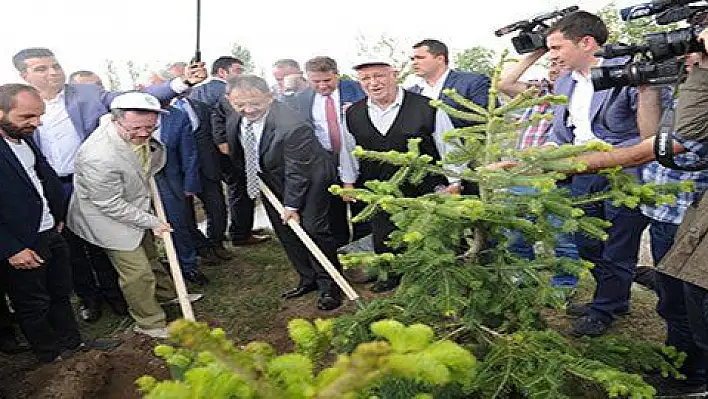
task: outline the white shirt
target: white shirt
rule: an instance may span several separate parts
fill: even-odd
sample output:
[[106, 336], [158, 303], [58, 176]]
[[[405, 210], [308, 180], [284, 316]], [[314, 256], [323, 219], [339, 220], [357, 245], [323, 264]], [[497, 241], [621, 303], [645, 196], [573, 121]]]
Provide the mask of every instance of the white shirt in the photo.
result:
[[181, 99], [183, 105], [183, 108], [181, 108], [176, 104], [180, 100], [179, 98], [175, 98], [171, 101], [171, 105], [175, 107], [184, 111], [187, 115], [190, 121], [191, 126], [193, 132], [197, 130], [200, 126], [200, 122], [195, 110], [193, 108], [189, 101], [185, 99]]
[[[399, 113], [402, 104], [404, 92], [399, 86], [396, 98], [393, 103], [384, 109], [381, 108], [372, 102], [371, 99], [367, 99], [367, 110], [370, 120], [379, 133], [385, 136], [390, 129]], [[358, 160], [351, 154], [356, 145], [354, 137], [349, 131], [347, 124], [343, 124], [342, 132], [345, 139], [344, 144], [346, 151], [340, 151], [340, 178], [344, 184], [354, 184], [358, 176], [359, 170]], [[435, 129], [432, 135], [436, 147], [442, 159], [448, 153], [454, 149], [454, 146], [450, 143], [443, 141], [442, 136], [444, 132], [455, 129], [448, 115], [443, 111], [438, 109], [436, 113], [435, 122]], [[445, 168], [456, 173], [461, 173], [464, 168], [464, 165], [445, 165]], [[458, 178], [449, 177], [448, 182], [453, 183], [459, 182]]]
[[39, 128], [39, 139], [40, 149], [49, 163], [59, 176], [67, 176], [74, 173], [74, 164], [77, 152], [82, 140], [71, 120], [67, 111], [65, 103], [65, 93], [63, 89], [53, 100], [44, 100], [46, 107], [45, 113], [41, 118], [41, 125]]
[[[312, 109], [312, 115], [315, 132], [317, 138], [321, 144], [326, 150], [331, 151], [332, 147], [329, 132], [326, 110], [326, 97], [316, 92], [314, 99]], [[340, 96], [337, 88], [330, 94], [333, 100], [337, 111], [340, 129], [340, 136], [342, 131], [342, 111], [340, 105]], [[343, 143], [342, 138], [339, 143]]]
[[[590, 119], [590, 110], [593, 96], [595, 91], [592, 82], [591, 75], [584, 76], [576, 71], [572, 71], [571, 76], [576, 82], [573, 92], [568, 105], [569, 116], [566, 122], [568, 126], [574, 126], [574, 145], [582, 145], [592, 141], [600, 140], [595, 135], [592, 130], [592, 122]], [[598, 66], [602, 64], [601, 60]]]
[[[245, 117], [241, 118], [240, 127], [241, 134], [243, 135], [248, 124], [252, 126], [256, 142], [254, 150], [257, 158], [255, 159], [259, 160], [260, 154], [259, 150], [260, 142], [264, 129], [267, 113], [262, 116], [262, 117], [255, 121], [251, 122]], [[256, 162], [258, 172], [260, 172], [260, 162]], [[243, 143], [243, 141], [240, 142]]]
[[421, 86], [422, 90], [420, 94], [432, 99], [439, 99], [444, 83], [448, 76], [450, 72], [450, 68], [447, 68], [443, 75], [437, 80], [433, 86], [430, 86], [425, 78], [422, 78], [419, 84]]
[[19, 161], [23, 166], [28, 176], [41, 198], [42, 202], [42, 216], [39, 227], [38, 232], [42, 232], [50, 229], [55, 226], [55, 222], [48, 205], [48, 202], [45, 196], [43, 187], [35, 169], [36, 158], [34, 153], [27, 143], [21, 139], [19, 144], [7, 139], [5, 140]]

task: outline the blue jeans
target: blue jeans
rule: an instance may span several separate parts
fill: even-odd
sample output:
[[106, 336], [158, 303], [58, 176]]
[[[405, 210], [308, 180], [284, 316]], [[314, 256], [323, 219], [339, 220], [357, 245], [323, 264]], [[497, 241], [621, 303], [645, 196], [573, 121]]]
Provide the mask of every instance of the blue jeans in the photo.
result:
[[[508, 249], [513, 253], [522, 258], [530, 260], [534, 260], [536, 256], [532, 245], [527, 242], [520, 231], [510, 231], [510, 242]], [[565, 233], [557, 233], [555, 238], [556, 242], [555, 253], [557, 257], [563, 257], [575, 260], [580, 258], [572, 235]], [[578, 278], [574, 276], [566, 275], [555, 275], [552, 280], [552, 286], [574, 287], [577, 286]], [[538, 192], [536, 188], [521, 186], [511, 187], [511, 194], [521, 196], [533, 194]], [[554, 226], [560, 226], [563, 221], [550, 215], [549, 219]]]
[[[575, 234], [575, 241], [581, 258], [595, 264], [591, 272], [596, 282], [596, 286], [589, 315], [605, 322], [611, 322], [616, 311], [629, 308], [630, 290], [638, 258], [641, 235], [648, 222], [647, 218], [637, 209], [631, 209], [624, 207], [614, 207], [609, 200], [582, 206], [586, 216], [602, 218], [613, 224], [607, 229], [608, 239], [603, 241], [589, 237], [580, 232]], [[571, 187], [572, 196], [583, 196], [606, 191], [610, 188], [607, 179], [600, 175], [574, 175]]]
[[[656, 309], [659, 315], [666, 321], [667, 331], [666, 345], [670, 345], [687, 354], [684, 364], [680, 370], [687, 378], [686, 383], [702, 383], [705, 377], [706, 369], [703, 351], [698, 346], [691, 331], [685, 297], [684, 282], [672, 276], [657, 272], [655, 276], [657, 294], [659, 298]], [[673, 244], [679, 225], [651, 220], [649, 229], [651, 240], [651, 249], [653, 259], [656, 265], [661, 261]]]

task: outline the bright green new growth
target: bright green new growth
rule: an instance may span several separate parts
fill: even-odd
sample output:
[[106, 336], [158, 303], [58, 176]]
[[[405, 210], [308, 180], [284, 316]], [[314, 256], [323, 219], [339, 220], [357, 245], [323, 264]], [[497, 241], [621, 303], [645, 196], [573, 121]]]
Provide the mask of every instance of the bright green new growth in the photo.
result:
[[313, 363], [319, 359], [306, 356], [301, 351], [320, 355], [319, 350], [329, 350], [331, 334], [331, 322], [319, 320], [314, 325], [305, 320], [295, 319], [290, 322], [289, 331], [299, 353], [290, 353], [277, 356], [269, 345], [260, 343], [251, 344], [243, 349], [236, 349], [220, 330], [209, 330], [206, 324], [180, 320], [171, 325], [171, 334], [184, 348], [178, 349], [164, 345], [158, 346], [154, 352], [180, 371], [181, 380], [159, 382], [152, 377], [146, 376], [139, 379], [137, 383], [145, 397], [155, 399], [168, 398], [355, 398], [370, 391], [387, 378], [411, 379], [427, 386], [442, 386], [452, 383], [465, 384], [474, 377], [476, 360], [468, 351], [451, 341], [435, 341], [433, 330], [428, 326], [417, 324], [407, 327], [393, 320], [383, 320], [372, 324], [371, 331], [377, 337], [383, 339], [360, 344], [352, 353], [339, 355], [331, 366], [316, 372]]

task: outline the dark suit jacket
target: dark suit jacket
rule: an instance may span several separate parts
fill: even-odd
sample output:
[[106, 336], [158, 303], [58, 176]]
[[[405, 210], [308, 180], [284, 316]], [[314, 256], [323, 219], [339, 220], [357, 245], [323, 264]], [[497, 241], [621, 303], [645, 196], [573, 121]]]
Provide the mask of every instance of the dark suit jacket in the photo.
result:
[[[0, 138], [0, 174], [3, 182], [0, 186], [0, 259], [4, 260], [26, 248], [32, 248], [37, 240], [43, 209], [42, 198], [29, 178], [24, 168], [4, 139]], [[61, 183], [56, 174], [31, 140], [25, 140], [31, 147], [36, 157], [35, 169], [40, 180], [51, 212], [57, 223], [64, 220], [66, 207], [64, 191]]]
[[[267, 113], [259, 148], [260, 178], [283, 202], [284, 206], [301, 209], [306, 205], [306, 198], [311, 194], [322, 196], [326, 191], [326, 187], [336, 175], [335, 167], [328, 160], [328, 155], [317, 139], [311, 126], [300, 118], [287, 106], [275, 100]], [[230, 154], [235, 167], [243, 171], [245, 167], [243, 148], [240, 141], [241, 116], [234, 113], [227, 122], [227, 132]]]
[[211, 180], [217, 181], [221, 180], [221, 170], [219, 162], [219, 153], [213, 139], [211, 119], [211, 109], [206, 103], [191, 99], [186, 99], [197, 116], [199, 123], [195, 131], [193, 129], [193, 135], [196, 141], [196, 145], [200, 168], [202, 176]]
[[[311, 123], [313, 122], [312, 112], [312, 108], [316, 93], [311, 87], [297, 94], [286, 98], [285, 103], [299, 114], [301, 118]], [[340, 80], [338, 88], [340, 100], [340, 109], [347, 103], [352, 104], [367, 97], [358, 82], [347, 80]]]
[[[457, 93], [470, 100], [481, 107], [487, 108], [489, 97], [489, 89], [491, 85], [491, 81], [487, 76], [471, 72], [462, 72], [451, 69], [442, 87], [455, 89]], [[457, 109], [466, 110], [447, 96], [441, 93], [439, 98], [447, 104]], [[454, 118], [451, 118], [454, 126], [458, 128], [472, 125], [475, 123]], [[422, 91], [422, 87], [415, 85], [408, 90], [419, 95]]]
[[164, 177], [169, 181], [169, 185], [175, 196], [184, 196], [184, 192], [196, 193], [201, 191], [201, 184], [199, 174], [199, 162], [196, 141], [192, 133], [192, 127], [188, 116], [185, 112], [171, 106], [167, 108], [170, 113], [161, 115], [160, 122], [160, 132], [159, 140], [165, 145], [166, 161], [165, 167], [158, 173], [157, 178]]
[[216, 79], [212, 79], [194, 88], [190, 94], [190, 98], [207, 103], [210, 107], [214, 107], [220, 99], [224, 97], [226, 90], [226, 82]]

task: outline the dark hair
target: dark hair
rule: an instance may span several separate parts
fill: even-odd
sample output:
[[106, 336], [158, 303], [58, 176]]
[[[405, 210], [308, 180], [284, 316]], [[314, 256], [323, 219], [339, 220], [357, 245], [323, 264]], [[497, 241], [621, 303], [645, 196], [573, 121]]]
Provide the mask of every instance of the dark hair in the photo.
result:
[[258, 76], [254, 75], [239, 75], [229, 78], [227, 82], [227, 86], [226, 95], [230, 95], [233, 90], [256, 90], [262, 93], [272, 93], [266, 81], [262, 78]]
[[442, 42], [438, 40], [434, 39], [425, 39], [413, 45], [413, 50], [424, 46], [428, 48], [429, 53], [436, 57], [441, 55], [444, 57], [444, 61], [446, 65], [449, 63], [449, 54], [448, 47]]
[[21, 50], [13, 56], [12, 61], [16, 69], [20, 72], [25, 72], [27, 68], [25, 61], [30, 58], [34, 58], [55, 57], [54, 53], [50, 50], [45, 48], [28, 48]]
[[98, 76], [97, 74], [91, 71], [85, 70], [79, 70], [70, 74], [68, 79], [71, 83], [76, 77], [87, 77]]
[[300, 71], [300, 67], [299, 63], [295, 60], [293, 59], [280, 59], [276, 61], [275, 61], [273, 65], [273, 68], [287, 68], [287, 67], [295, 69], [299, 71]]
[[577, 43], [581, 39], [586, 36], [590, 36], [594, 38], [598, 45], [604, 45], [608, 38], [608, 30], [601, 18], [591, 13], [584, 11], [577, 11], [563, 17], [552, 25], [548, 31], [548, 34], [559, 32], [567, 39]]
[[18, 94], [24, 92], [29, 92], [41, 101], [41, 98], [38, 90], [31, 86], [24, 84], [6, 84], [0, 86], [0, 110], [5, 113], [9, 112], [17, 106], [17, 102], [16, 99]]
[[219, 69], [228, 69], [235, 63], [243, 66], [243, 62], [239, 59], [231, 56], [223, 56], [216, 59], [212, 65], [211, 74], [216, 75]]
[[329, 72], [338, 73], [338, 68], [337, 64], [335, 60], [329, 57], [325, 56], [319, 56], [311, 59], [306, 62], [305, 67], [306, 72]]

